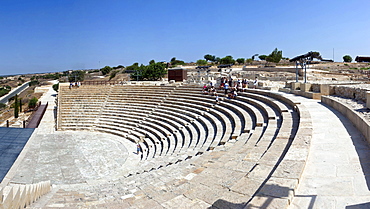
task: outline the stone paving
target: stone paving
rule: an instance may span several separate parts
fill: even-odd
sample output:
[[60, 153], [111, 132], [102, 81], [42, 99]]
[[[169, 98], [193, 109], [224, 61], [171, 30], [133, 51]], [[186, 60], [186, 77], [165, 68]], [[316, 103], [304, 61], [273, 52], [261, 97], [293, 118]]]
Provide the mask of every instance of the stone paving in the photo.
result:
[[92, 180], [97, 180], [107, 178], [112, 179], [127, 172], [128, 168], [140, 160], [139, 156], [135, 154], [136, 148], [133, 144], [121, 139], [120, 137], [104, 133], [64, 131], [65, 132], [55, 131], [56, 92], [50, 87], [49, 91], [44, 94], [40, 99], [42, 104], [50, 103], [39, 126], [35, 131], [30, 140], [28, 149], [33, 151], [26, 153], [22, 162], [17, 165], [17, 171], [12, 178], [11, 183], [35, 183], [46, 180], [51, 180], [51, 184], [65, 184], [80, 183]]
[[351, 124], [349, 120], [336, 110], [320, 103], [320, 101], [301, 98], [302, 103], [306, 106], [311, 115], [313, 127], [313, 136], [309, 156], [303, 175], [292, 203], [289, 208], [291, 209], [308, 208], [370, 208], [370, 149], [368, 144], [359, 131]]
[[[139, 162], [138, 156], [134, 154], [135, 148], [131, 144], [125, 144], [117, 137], [106, 134], [90, 132], [55, 132], [54, 113], [55, 106], [49, 104], [49, 108], [42, 122], [31, 138], [30, 152], [27, 153], [14, 176], [11, 182], [39, 181], [45, 179], [50, 179], [55, 183], [53, 191], [31, 207], [38, 208], [60, 208], [64, 207], [81, 208], [128, 208], [134, 200], [138, 208], [206, 208], [210, 207], [219, 208], [243, 208], [243, 204], [249, 197], [242, 198], [237, 194], [226, 201], [222, 199], [222, 192], [224, 188], [212, 186], [212, 180], [208, 182], [197, 182], [197, 174], [207, 175], [200, 170], [193, 168], [198, 156], [191, 160], [151, 172], [145, 173], [138, 178], [134, 176], [129, 177], [123, 181], [117, 177], [126, 171], [124, 167], [117, 164], [124, 162], [126, 167], [133, 166]], [[324, 106], [318, 101], [290, 95], [286, 96], [301, 100], [311, 114], [314, 134], [312, 139], [310, 152], [307, 164], [294, 198], [289, 208], [370, 208], [369, 176], [370, 172], [370, 150], [368, 144], [351, 123], [338, 112], [329, 107]], [[208, 154], [202, 157], [207, 164], [220, 151]], [[263, 206], [267, 208], [274, 208], [273, 200], [267, 199]], [[53, 94], [50, 90], [44, 100], [53, 100]], [[48, 165], [54, 167], [54, 171], [48, 171]], [[120, 199], [121, 201], [112, 202], [108, 199]], [[156, 200], [161, 199], [165, 203], [159, 204]], [[146, 195], [140, 190], [145, 188]], [[210, 175], [217, 174], [214, 170]], [[213, 205], [206, 203], [213, 201]], [[170, 176], [177, 177], [171, 180]], [[197, 194], [193, 191], [202, 191]]]

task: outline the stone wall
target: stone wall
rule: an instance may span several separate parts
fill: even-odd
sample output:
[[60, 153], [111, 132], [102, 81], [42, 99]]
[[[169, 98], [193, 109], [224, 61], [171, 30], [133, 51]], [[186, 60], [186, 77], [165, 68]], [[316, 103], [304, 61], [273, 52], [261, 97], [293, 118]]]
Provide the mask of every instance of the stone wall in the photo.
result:
[[322, 85], [318, 84], [312, 84], [311, 87], [311, 91], [316, 92], [320, 92], [320, 86]]
[[334, 90], [334, 95], [352, 99], [360, 100], [364, 102], [366, 102], [366, 95], [367, 91], [370, 91], [370, 85], [366, 84], [361, 84], [357, 85], [337, 85], [333, 86]]

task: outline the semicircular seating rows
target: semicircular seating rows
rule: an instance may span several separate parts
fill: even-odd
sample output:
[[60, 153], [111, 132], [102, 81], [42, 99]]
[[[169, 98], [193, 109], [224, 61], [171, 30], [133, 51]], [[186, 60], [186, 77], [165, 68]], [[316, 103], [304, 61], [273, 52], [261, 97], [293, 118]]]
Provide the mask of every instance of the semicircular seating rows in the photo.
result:
[[[309, 142], [312, 132], [309, 114], [302, 105], [277, 93], [266, 91], [249, 89], [245, 92], [240, 93], [236, 99], [223, 99], [217, 104], [213, 96], [202, 94], [199, 86], [150, 86], [117, 85], [113, 86], [82, 86], [78, 89], [71, 90], [61, 85], [58, 100], [58, 130], [84, 130], [104, 132], [117, 135], [133, 143], [139, 143], [142, 148], [141, 163], [121, 178], [98, 184], [81, 186], [80, 193], [93, 195], [95, 199], [105, 199], [105, 203], [138, 207], [151, 204], [166, 207], [179, 201], [184, 201], [199, 207], [208, 206], [237, 208], [249, 205], [260, 205], [272, 198], [287, 205], [298, 182], [307, 158]], [[99, 190], [105, 191], [104, 187], [115, 189], [109, 200]], [[273, 194], [280, 188], [289, 188], [284, 194]], [[76, 204], [87, 204], [88, 200]], [[64, 192], [71, 192], [64, 187]], [[278, 189], [270, 189], [274, 186]]]

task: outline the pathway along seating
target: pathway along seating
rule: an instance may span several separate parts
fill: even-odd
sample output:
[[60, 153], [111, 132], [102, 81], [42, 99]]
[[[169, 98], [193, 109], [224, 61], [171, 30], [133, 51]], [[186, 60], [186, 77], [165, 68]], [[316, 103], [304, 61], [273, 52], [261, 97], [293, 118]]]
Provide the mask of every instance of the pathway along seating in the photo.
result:
[[[231, 100], [224, 98], [218, 105], [214, 101], [214, 96], [201, 94], [201, 87], [195, 86], [82, 86], [78, 89], [61, 88], [59, 93], [58, 120], [58, 130], [83, 130], [100, 131], [122, 136], [123, 140], [129, 140], [133, 143], [140, 143], [143, 149], [142, 162], [119, 180], [93, 185], [81, 185], [79, 192], [110, 202], [130, 206], [157, 205], [168, 206], [178, 201], [191, 203], [200, 207], [213, 205], [217, 207], [230, 206], [238, 208], [250, 203], [254, 206], [263, 205], [263, 201], [279, 196], [277, 205], [286, 206], [290, 200], [304, 167], [308, 152], [309, 141], [312, 134], [310, 116], [303, 106], [279, 94], [260, 90], [250, 90]], [[104, 186], [116, 188], [109, 199], [98, 193], [99, 189], [103, 190]], [[157, 176], [167, 176], [160, 180]], [[82, 201], [89, 202], [88, 198]], [[145, 198], [134, 198], [140, 196]]]

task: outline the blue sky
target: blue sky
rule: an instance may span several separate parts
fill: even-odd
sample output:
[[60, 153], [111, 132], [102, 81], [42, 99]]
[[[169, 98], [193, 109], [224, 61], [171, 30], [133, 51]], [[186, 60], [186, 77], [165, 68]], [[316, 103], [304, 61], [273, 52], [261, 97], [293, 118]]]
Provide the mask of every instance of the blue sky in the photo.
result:
[[147, 1], [141, 0], [100, 0], [0, 0], [0, 75], [64, 71], [70, 69], [86, 69], [121, 65], [128, 66], [135, 62], [146, 64], [153, 59], [157, 61], [168, 61], [173, 57], [188, 62], [202, 59], [205, 54], [211, 54], [220, 57], [230, 55], [236, 58], [248, 58], [255, 54], [268, 54], [276, 47], [283, 52], [284, 57], [292, 57], [311, 51], [319, 51], [324, 58], [332, 58], [334, 47], [335, 61], [342, 61], [342, 57], [349, 53], [353, 58], [357, 55], [370, 55], [370, 12], [370, 1], [366, 0], [345, 1], [341, 0], [282, 1], [270, 0], [260, 1], [238, 0], [205, 0], [201, 1], [189, 0], [180, 1], [168, 0]]

